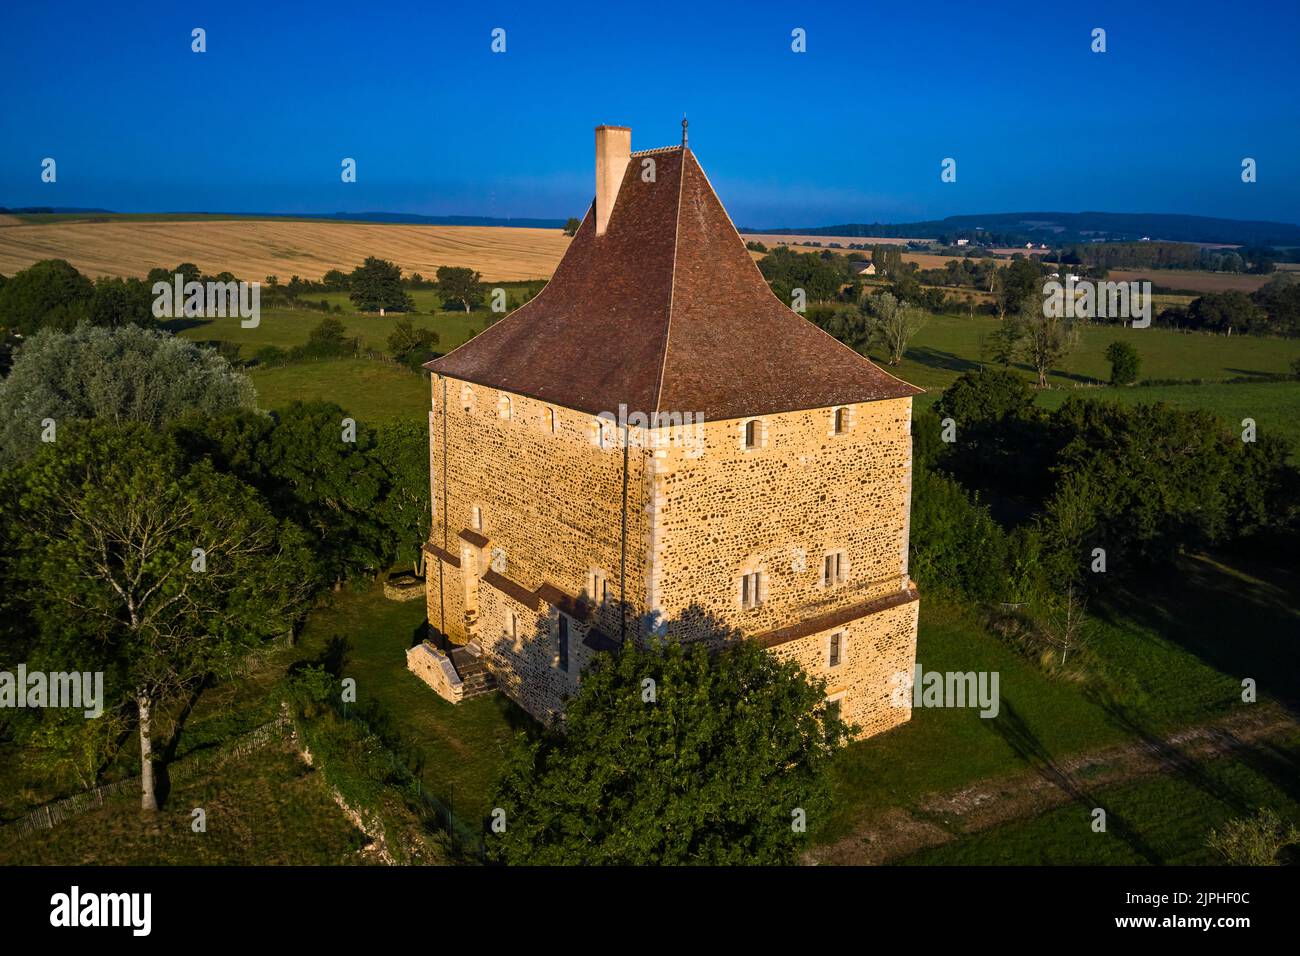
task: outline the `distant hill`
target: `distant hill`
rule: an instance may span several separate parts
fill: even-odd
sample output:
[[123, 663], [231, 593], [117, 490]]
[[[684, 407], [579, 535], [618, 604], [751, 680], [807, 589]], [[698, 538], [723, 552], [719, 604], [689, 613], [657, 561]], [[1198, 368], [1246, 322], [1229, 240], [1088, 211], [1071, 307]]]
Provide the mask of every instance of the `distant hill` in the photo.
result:
[[748, 233], [907, 238], [930, 238], [942, 235], [975, 238], [982, 232], [990, 234], [999, 243], [1045, 242], [1053, 245], [1073, 242], [1136, 240], [1142, 239], [1239, 245], [1290, 246], [1300, 245], [1300, 225], [1279, 222], [1238, 220], [1176, 214], [1081, 212], [1021, 212], [953, 216], [938, 220], [897, 224], [846, 224], [815, 227], [796, 227], [741, 230]]

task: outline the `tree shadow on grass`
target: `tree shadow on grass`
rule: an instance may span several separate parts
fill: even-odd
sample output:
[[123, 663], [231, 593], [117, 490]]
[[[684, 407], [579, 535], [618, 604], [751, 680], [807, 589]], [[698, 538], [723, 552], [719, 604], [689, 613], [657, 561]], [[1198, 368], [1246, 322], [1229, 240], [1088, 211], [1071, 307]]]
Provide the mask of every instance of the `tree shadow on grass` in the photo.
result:
[[930, 368], [960, 373], [977, 370], [981, 367], [981, 363], [965, 358], [954, 353], [940, 350], [930, 346], [908, 347], [904, 357]]
[[1152, 865], [1160, 865], [1165, 861], [1135, 827], [1130, 824], [1114, 809], [1107, 807], [1100, 795], [1072, 776], [1061, 767], [1011, 703], [1004, 698], [1001, 702], [999, 716], [987, 722], [992, 730], [1003, 739], [1021, 761], [1070, 798], [1073, 802], [1090, 811], [1096, 808], [1104, 809], [1107, 831], [1122, 840], [1138, 855]]
[[303, 670], [310, 667], [319, 667], [335, 677], [341, 677], [348, 660], [348, 654], [352, 648], [351, 642], [344, 636], [334, 635], [327, 642], [324, 648], [315, 657], [302, 659], [293, 662], [287, 670], [287, 676], [293, 677]]
[[[1203, 762], [1187, 755], [1184, 751], [1147, 727], [1139, 719], [1136, 712], [1104, 692], [1094, 690], [1087, 693], [1088, 698], [1105, 713], [1109, 722], [1123, 731], [1137, 742], [1173, 775], [1189, 783], [1217, 801], [1243, 814], [1251, 810], [1250, 804], [1239, 794], [1206, 773], [1203, 768]], [[1237, 750], [1245, 750], [1248, 746], [1229, 731], [1219, 729], [1213, 732], [1217, 744]]]
[[1294, 635], [1300, 627], [1300, 596], [1296, 592], [1296, 581], [1284, 571], [1259, 570], [1259, 574], [1269, 573], [1273, 582], [1248, 573], [1234, 573], [1206, 556], [1178, 556], [1169, 566], [1144, 570], [1140, 585], [1120, 585], [1107, 589], [1094, 604], [1094, 613], [1116, 627], [1130, 627], [1134, 624], [1163, 636], [1224, 675], [1256, 678], [1262, 691], [1294, 711], [1300, 704], [1300, 655], [1295, 654]]

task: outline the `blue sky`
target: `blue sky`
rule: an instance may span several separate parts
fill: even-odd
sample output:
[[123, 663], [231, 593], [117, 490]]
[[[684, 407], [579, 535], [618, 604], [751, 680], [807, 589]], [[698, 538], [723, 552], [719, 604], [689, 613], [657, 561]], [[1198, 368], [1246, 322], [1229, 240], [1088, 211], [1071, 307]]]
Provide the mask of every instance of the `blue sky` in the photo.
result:
[[[754, 227], [939, 218], [951, 214], [1030, 210], [1170, 212], [1300, 222], [1300, 3], [1118, 3], [684, 3], [574, 5], [398, 3], [7, 3], [0, 15], [0, 205], [98, 206], [123, 211], [372, 211], [543, 217], [580, 215], [592, 196], [592, 127], [603, 122], [632, 126], [634, 149], [674, 144], [687, 113], [691, 143], [735, 220]], [[1240, 182], [1242, 157], [1258, 160], [1258, 183]], [[358, 182], [340, 182], [341, 158], [357, 159]], [[40, 183], [40, 162], [57, 159], [58, 183]], [[190, 52], [192, 27], [207, 30], [207, 53]], [[1089, 51], [1093, 27], [1107, 30], [1107, 53]], [[957, 183], [940, 182], [940, 162], [957, 159]], [[790, 32], [806, 29], [807, 53], [792, 53]], [[506, 29], [505, 54], [489, 51], [494, 27]]]

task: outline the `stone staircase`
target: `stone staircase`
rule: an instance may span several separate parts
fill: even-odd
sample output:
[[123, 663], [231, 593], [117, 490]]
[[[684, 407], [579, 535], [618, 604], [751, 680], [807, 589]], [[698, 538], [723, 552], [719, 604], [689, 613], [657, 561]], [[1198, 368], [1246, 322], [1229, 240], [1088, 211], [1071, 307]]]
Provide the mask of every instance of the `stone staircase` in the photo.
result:
[[451, 661], [462, 683], [463, 689], [462, 701], [491, 692], [497, 688], [496, 679], [482, 660], [480, 647], [475, 641], [467, 645], [453, 648], [450, 654]]

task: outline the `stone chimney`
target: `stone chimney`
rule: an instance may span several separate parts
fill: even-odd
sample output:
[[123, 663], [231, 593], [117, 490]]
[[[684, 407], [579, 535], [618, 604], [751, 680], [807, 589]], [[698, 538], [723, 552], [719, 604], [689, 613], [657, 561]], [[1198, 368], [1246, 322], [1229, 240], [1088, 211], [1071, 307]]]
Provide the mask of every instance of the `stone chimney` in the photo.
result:
[[595, 128], [596, 162], [596, 193], [595, 198], [596, 234], [601, 236], [605, 233], [630, 156], [631, 129], [627, 127], [607, 126], [603, 125]]

